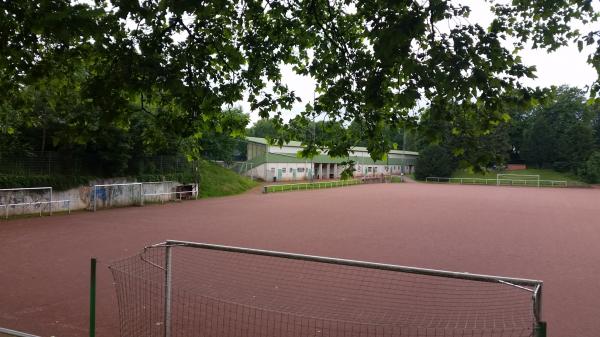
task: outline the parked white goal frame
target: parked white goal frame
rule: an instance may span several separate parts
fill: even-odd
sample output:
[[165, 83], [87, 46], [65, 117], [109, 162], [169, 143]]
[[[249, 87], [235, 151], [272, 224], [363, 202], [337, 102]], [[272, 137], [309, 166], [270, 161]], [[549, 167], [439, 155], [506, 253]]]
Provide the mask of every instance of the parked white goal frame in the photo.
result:
[[399, 336], [432, 336], [545, 337], [546, 325], [542, 318], [542, 281], [536, 280], [420, 268], [211, 244], [171, 240], [145, 248], [142, 253], [113, 263], [110, 267], [117, 293], [122, 337], [173, 336], [209, 336], [220, 337], [243, 336], [279, 337], [314, 336], [357, 336], [366, 337]]
[[[198, 189], [196, 184], [191, 191], [173, 191], [172, 189], [177, 187], [177, 182], [173, 181], [159, 181], [157, 182], [143, 182], [142, 191], [143, 189], [142, 200], [142, 206], [148, 198], [158, 198], [160, 202], [164, 202], [163, 196], [169, 196], [170, 199], [171, 195], [175, 200], [182, 200], [182, 195], [188, 195], [191, 193], [192, 197], [198, 198]], [[162, 188], [154, 188], [153, 191], [146, 191], [149, 190], [145, 187], [155, 186], [160, 184]]]
[[115, 200], [117, 197], [115, 191], [119, 190], [121, 191], [128, 191], [130, 195], [120, 198], [123, 205], [125, 200], [134, 205], [143, 205], [143, 183], [118, 183], [114, 184], [101, 184], [93, 185], [91, 191], [91, 196], [90, 201], [92, 205], [92, 210], [96, 212], [98, 205], [98, 200], [99, 198], [103, 200], [104, 204], [108, 204], [107, 207], [111, 207], [115, 204]]
[[497, 185], [503, 185], [504, 183], [512, 185], [521, 184], [527, 186], [529, 185], [529, 182], [534, 182], [535, 186], [540, 187], [540, 175], [515, 174], [508, 174], [502, 173], [504, 174], [497, 174], [496, 178], [497, 182]]
[[[0, 189], [0, 211], [7, 220], [11, 209], [21, 208], [23, 213], [21, 214], [29, 214], [34, 212], [25, 212], [29, 208], [37, 208], [35, 213], [39, 212], [40, 216], [45, 211], [52, 215], [54, 209], [53, 204], [65, 204], [70, 214], [70, 200], [53, 200], [53, 187], [31, 187], [29, 188], [14, 188]], [[30, 195], [37, 191], [41, 197], [37, 200], [31, 197], [27, 198], [26, 193]], [[1, 196], [5, 196], [4, 201], [3, 202]]]

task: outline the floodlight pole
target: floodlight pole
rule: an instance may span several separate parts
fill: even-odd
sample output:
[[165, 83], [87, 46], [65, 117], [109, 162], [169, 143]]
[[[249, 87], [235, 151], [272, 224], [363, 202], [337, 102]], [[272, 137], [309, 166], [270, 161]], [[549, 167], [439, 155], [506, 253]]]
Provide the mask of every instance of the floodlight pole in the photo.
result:
[[164, 337], [171, 337], [171, 320], [172, 284], [172, 246], [166, 246], [165, 249], [165, 297], [164, 320]]

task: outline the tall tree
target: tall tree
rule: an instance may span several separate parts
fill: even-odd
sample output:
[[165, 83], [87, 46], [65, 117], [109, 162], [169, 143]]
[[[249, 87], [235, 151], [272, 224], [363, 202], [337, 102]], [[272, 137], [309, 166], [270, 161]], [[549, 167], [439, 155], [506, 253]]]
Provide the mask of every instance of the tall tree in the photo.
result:
[[277, 131], [277, 126], [275, 122], [269, 119], [260, 119], [251, 126], [247, 131], [248, 136], [258, 137], [263, 138], [273, 138], [277, 137], [278, 132]]
[[[0, 1], [0, 94], [4, 99], [57, 69], [66, 69], [76, 60], [82, 62], [86, 76], [80, 87], [81, 100], [94, 111], [89, 117], [99, 130], [115, 128], [127, 131], [135, 115], [140, 111], [169, 121], [170, 127], [184, 138], [205, 134], [213, 120], [220, 120], [222, 107], [246, 98], [254, 111], [283, 125], [281, 113], [299, 99], [283, 82], [282, 65], [290, 65], [298, 74], [311, 76], [316, 82], [318, 96], [314, 104], [308, 105], [295, 123], [283, 127], [277, 138], [280, 143], [293, 138], [305, 139], [308, 153], [314, 153], [318, 147], [328, 146], [335, 154], [346, 155], [356, 141], [337, 127], [353, 121], [361, 122], [366, 145], [374, 158], [379, 158], [395, 146], [384, 130], [402, 128], [424, 101], [432, 118], [462, 128], [466, 139], [474, 139], [489, 132], [507, 118], [503, 104], [508, 100], [528, 100], [536, 93], [520, 85], [520, 79], [533, 76], [534, 68], [525, 66], [504, 44], [510, 31], [550, 47], [575, 34], [567, 22], [544, 24], [544, 19], [559, 17], [586, 18], [592, 9], [588, 1], [518, 1], [497, 8], [498, 18], [489, 28], [468, 21], [470, 8], [448, 0], [407, 1], [313, 0], [287, 0], [281, 1], [239, 0], [202, 2], [159, 0], [112, 0], [83, 3], [77, 1], [60, 0], [42, 2]], [[326, 137], [302, 137], [303, 128], [314, 115], [327, 115]], [[466, 153], [464, 146], [473, 146], [473, 142], [458, 143], [454, 154]], [[462, 159], [471, 162], [486, 158], [470, 156]]]
[[558, 169], [567, 170], [571, 169], [575, 171], [579, 165], [587, 159], [593, 150], [594, 144], [594, 136], [592, 126], [592, 118], [593, 112], [587, 102], [585, 92], [577, 88], [562, 86], [553, 90], [547, 101], [530, 112], [528, 124], [524, 129], [523, 146], [522, 156], [524, 160], [539, 167], [549, 167], [553, 165]]

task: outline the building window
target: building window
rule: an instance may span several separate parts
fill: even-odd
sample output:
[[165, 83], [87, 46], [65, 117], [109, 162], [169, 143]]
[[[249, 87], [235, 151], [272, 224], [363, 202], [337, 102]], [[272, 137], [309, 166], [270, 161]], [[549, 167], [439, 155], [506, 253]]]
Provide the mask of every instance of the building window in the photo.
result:
[[368, 172], [372, 172], [372, 167], [368, 167]]
[[282, 168], [282, 173], [286, 173], [286, 168]]
[[297, 171], [299, 173], [303, 173], [305, 170], [305, 168], [298, 168]]

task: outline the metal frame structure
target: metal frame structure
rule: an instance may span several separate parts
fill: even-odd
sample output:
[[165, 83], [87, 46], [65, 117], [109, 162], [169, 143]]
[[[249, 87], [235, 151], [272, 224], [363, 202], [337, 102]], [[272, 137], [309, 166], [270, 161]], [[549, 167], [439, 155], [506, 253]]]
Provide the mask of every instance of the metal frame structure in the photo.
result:
[[257, 249], [175, 240], [166, 241], [146, 248], [166, 247], [166, 256], [164, 269], [165, 275], [165, 326], [164, 337], [171, 337], [172, 272], [172, 258], [173, 254], [172, 247], [187, 247], [229, 252], [282, 258], [322, 263], [357, 267], [422, 275], [502, 284], [515, 287], [532, 293], [533, 306], [532, 310], [536, 322], [533, 328], [536, 337], [546, 337], [546, 324], [542, 319], [542, 291], [543, 281], [539, 280], [470, 273], [411, 267], [405, 266], [326, 257]]
[[[46, 201], [38, 202], [20, 203], [8, 204], [4, 205], [0, 205], [0, 207], [4, 207], [5, 213], [5, 219], [8, 219], [9, 215], [9, 207], [13, 207], [14, 208], [18, 206], [22, 206], [24, 207], [38, 205], [48, 204], [50, 209], [49, 214], [52, 215], [52, 204], [55, 203], [66, 203], [67, 205], [67, 209], [69, 214], [71, 213], [70, 200], [64, 199], [66, 200], [60, 200]], [[43, 211], [41, 207], [38, 215], [42, 216]]]
[[5, 335], [13, 336], [18, 337], [38, 337], [38, 336], [27, 333], [9, 329], [4, 328], [0, 327], [0, 335], [4, 334]]
[[[4, 215], [7, 220], [9, 216], [9, 208], [23, 207], [27, 207], [44, 205], [48, 205], [49, 210], [49, 214], [52, 215], [53, 211], [52, 205], [60, 203], [66, 203], [68, 209], [69, 215], [71, 210], [70, 207], [70, 200], [53, 200], [53, 187], [33, 187], [29, 188], [16, 188], [0, 189], [0, 193], [4, 192], [23, 191], [49, 191], [49, 201], [44, 201], [26, 202], [16, 203], [0, 204], [0, 208], [4, 208]], [[43, 211], [41, 207], [39, 211], [41, 217]]]
[[154, 193], [144, 193], [143, 190], [144, 185], [153, 185], [158, 184], [170, 183], [172, 184], [177, 182], [173, 181], [161, 181], [159, 182], [143, 182], [142, 185], [142, 205], [144, 205], [146, 197], [156, 196], [169, 195], [174, 195], [179, 198], [178, 200], [182, 201], [181, 195], [183, 194], [187, 194], [191, 192], [195, 199], [198, 199], [198, 186], [196, 183], [192, 191], [178, 191], [180, 192], [174, 191]]
[[329, 188], [350, 186], [362, 184], [362, 180], [358, 179], [353, 179], [349, 180], [341, 180], [331, 181], [317, 182], [305, 183], [285, 184], [265, 185], [263, 188], [263, 193], [288, 191], [299, 190], [319, 189], [324, 188]]
[[515, 180], [521, 182], [525, 182], [525, 185], [527, 185], [527, 182], [532, 180], [537, 182], [537, 187], [540, 187], [540, 175], [536, 175], [516, 174], [508, 174], [500, 173], [496, 175], [496, 179], [498, 180], [498, 185], [501, 185], [501, 181], [505, 180], [500, 176], [506, 176], [525, 177], [534, 177], [537, 179], [521, 179]]
[[[456, 182], [461, 184], [482, 185], [509, 186], [529, 186], [526, 181], [534, 181], [532, 180], [501, 179], [470, 178], [464, 178], [442, 177], [426, 177], [425, 182], [449, 183]], [[567, 181], [553, 180], [536, 180], [537, 184], [537, 187], [567, 187], [569, 186]], [[501, 182], [507, 182], [505, 184]]]
[[[105, 187], [126, 186], [139, 186], [140, 190], [139, 194], [140, 200], [140, 205], [143, 205], [143, 188], [142, 183], [118, 183], [114, 184], [103, 184], [93, 185], [91, 199], [93, 199], [93, 211], [95, 212], [97, 209], [97, 188], [100, 187]], [[110, 198], [110, 203], [109, 208], [112, 204], [112, 198]]]

